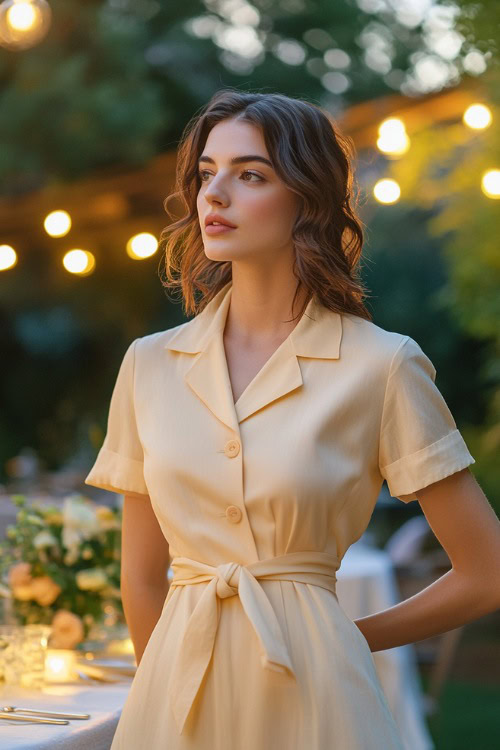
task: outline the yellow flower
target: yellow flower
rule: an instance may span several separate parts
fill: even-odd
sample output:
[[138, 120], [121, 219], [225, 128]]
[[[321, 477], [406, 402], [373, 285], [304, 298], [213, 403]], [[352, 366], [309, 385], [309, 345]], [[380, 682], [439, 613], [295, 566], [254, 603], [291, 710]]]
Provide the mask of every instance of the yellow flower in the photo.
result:
[[95, 591], [105, 588], [108, 584], [108, 580], [103, 570], [99, 568], [90, 568], [92, 569], [87, 569], [77, 572], [76, 577], [77, 586], [82, 590]]
[[100, 505], [96, 507], [96, 515], [100, 521], [109, 521], [114, 520], [114, 514], [111, 508], [106, 506]]

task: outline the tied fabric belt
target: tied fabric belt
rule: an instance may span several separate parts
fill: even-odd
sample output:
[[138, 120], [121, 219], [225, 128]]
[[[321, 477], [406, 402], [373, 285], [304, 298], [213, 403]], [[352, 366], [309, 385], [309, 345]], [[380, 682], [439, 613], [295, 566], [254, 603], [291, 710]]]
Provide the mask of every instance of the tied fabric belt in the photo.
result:
[[339, 566], [338, 558], [327, 553], [310, 551], [292, 553], [254, 562], [247, 565], [230, 562], [214, 567], [189, 558], [175, 557], [170, 564], [173, 571], [172, 587], [208, 582], [188, 620], [187, 625], [174, 661], [168, 692], [174, 716], [181, 735], [213, 652], [218, 622], [218, 607], [217, 596], [221, 599], [239, 595], [242, 606], [257, 636], [261, 652], [262, 667], [295, 676], [289, 654], [276, 615], [268, 598], [258, 580], [285, 580], [315, 585], [336, 593], [336, 572]]

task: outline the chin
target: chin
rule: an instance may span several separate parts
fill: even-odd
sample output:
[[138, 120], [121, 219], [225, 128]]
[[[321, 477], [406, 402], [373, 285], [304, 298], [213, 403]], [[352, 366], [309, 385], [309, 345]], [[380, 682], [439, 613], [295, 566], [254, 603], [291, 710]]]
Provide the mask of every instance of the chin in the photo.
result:
[[212, 248], [207, 251], [206, 245], [204, 249], [205, 254], [208, 259], [213, 261], [224, 262], [236, 260], [239, 259], [235, 255], [231, 253], [226, 249], [220, 248], [219, 250]]

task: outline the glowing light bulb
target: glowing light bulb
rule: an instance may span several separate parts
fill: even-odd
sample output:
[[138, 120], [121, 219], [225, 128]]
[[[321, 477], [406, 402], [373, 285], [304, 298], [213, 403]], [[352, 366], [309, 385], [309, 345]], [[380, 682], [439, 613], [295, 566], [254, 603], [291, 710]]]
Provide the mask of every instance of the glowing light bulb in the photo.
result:
[[79, 275], [87, 275], [93, 271], [95, 266], [95, 257], [88, 251], [79, 248], [75, 248], [66, 253], [63, 258], [63, 265], [68, 272]]
[[500, 197], [500, 169], [491, 169], [483, 173], [481, 184], [482, 191], [488, 198], [499, 199]]
[[17, 254], [15, 250], [9, 245], [4, 244], [0, 246], [0, 271], [7, 270], [11, 268], [16, 265], [17, 261]]
[[44, 221], [44, 227], [47, 233], [48, 234], [53, 237], [61, 237], [67, 234], [71, 227], [72, 223], [70, 215], [65, 210], [55, 210], [47, 215]]
[[485, 105], [478, 103], [469, 106], [466, 110], [463, 116], [463, 121], [469, 128], [479, 130], [487, 128], [492, 123], [492, 114], [490, 109]]
[[33, 46], [43, 39], [50, 28], [52, 15], [51, 9], [46, 0], [4, 0], [0, 5], [0, 45], [12, 50], [25, 49]]
[[378, 181], [375, 185], [373, 191], [374, 196], [378, 202], [385, 204], [392, 204], [398, 201], [401, 194], [400, 188], [398, 184], [394, 179], [385, 178]]
[[158, 240], [152, 233], [144, 232], [133, 236], [127, 243], [126, 249], [128, 254], [132, 259], [139, 260], [152, 256], [156, 251], [158, 247]]
[[377, 146], [380, 151], [392, 156], [400, 156], [408, 150], [410, 145], [410, 140], [406, 132], [405, 126], [402, 120], [394, 117], [384, 120], [380, 125], [378, 129], [379, 137], [377, 140]]

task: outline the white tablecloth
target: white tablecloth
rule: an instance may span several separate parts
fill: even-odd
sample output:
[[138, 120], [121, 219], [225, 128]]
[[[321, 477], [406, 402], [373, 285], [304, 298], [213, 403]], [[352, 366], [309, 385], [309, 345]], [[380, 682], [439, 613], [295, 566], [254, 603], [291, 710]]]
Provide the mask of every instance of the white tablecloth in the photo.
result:
[[130, 681], [123, 683], [87, 685], [88, 684], [47, 685], [40, 691], [0, 684], [0, 706], [11, 705], [53, 711], [90, 713], [91, 718], [87, 720], [70, 720], [69, 725], [52, 725], [21, 723], [16, 721], [0, 720], [0, 750], [109, 750], [122, 708], [130, 687]]
[[[90, 720], [72, 720], [65, 726], [34, 724], [0, 721], [0, 750], [109, 750], [119, 717], [130, 687], [130, 682], [113, 684], [46, 685], [42, 692], [0, 684], [0, 705], [12, 705], [58, 711], [80, 712], [92, 714]], [[338, 573], [337, 595], [340, 603], [347, 615], [354, 620], [387, 608], [399, 602], [400, 596], [389, 556], [383, 551], [367, 546], [361, 541], [349, 547]], [[435, 750], [425, 721], [421, 691], [413, 646], [402, 646], [373, 654], [375, 665], [390, 708], [401, 731], [406, 750]], [[160, 750], [155, 747], [146, 750]]]
[[[337, 574], [337, 595], [339, 602], [346, 613], [353, 621], [388, 608], [400, 602], [401, 598], [390, 557], [385, 551], [368, 546], [361, 540], [349, 548], [342, 561], [341, 567]], [[390, 708], [403, 738], [405, 750], [433, 750], [435, 746], [428, 730], [425, 718], [424, 705], [414, 647], [411, 644], [373, 653], [376, 669]]]

